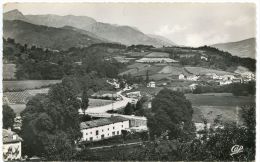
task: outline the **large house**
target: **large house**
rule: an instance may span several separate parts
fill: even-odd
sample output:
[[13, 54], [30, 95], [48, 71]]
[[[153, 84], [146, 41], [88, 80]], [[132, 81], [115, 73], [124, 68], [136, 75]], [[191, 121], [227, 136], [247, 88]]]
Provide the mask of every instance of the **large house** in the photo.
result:
[[21, 158], [21, 145], [22, 139], [14, 132], [9, 129], [8, 130], [4, 129], [3, 130], [3, 147], [2, 149], [3, 153], [3, 157], [5, 161], [16, 160], [20, 160]]
[[130, 125], [129, 119], [119, 116], [113, 116], [109, 118], [103, 118], [101, 119], [84, 122], [83, 121], [80, 125], [80, 127], [82, 134], [82, 141], [98, 141], [104, 139], [113, 137], [122, 134], [122, 130], [126, 130], [129, 129]]

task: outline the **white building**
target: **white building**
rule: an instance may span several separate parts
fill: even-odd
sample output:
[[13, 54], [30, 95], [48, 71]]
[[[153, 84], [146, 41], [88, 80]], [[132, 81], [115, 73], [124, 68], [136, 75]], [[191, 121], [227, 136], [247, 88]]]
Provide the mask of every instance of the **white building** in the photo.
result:
[[231, 81], [236, 78], [235, 77], [234, 75], [222, 75], [221, 78], [223, 81]]
[[153, 81], [152, 81], [148, 83], [147, 87], [155, 88], [156, 86], [155, 82]]
[[82, 141], [98, 141], [104, 139], [113, 137], [119, 135], [121, 135], [123, 129], [124, 130], [129, 129], [130, 125], [129, 123], [129, 119], [124, 118], [124, 117], [117, 116], [113, 116], [109, 118], [105, 118], [91, 121], [83, 122], [80, 124], [80, 128], [82, 133]]
[[208, 61], [208, 58], [207, 57], [202, 55], [201, 57], [201, 61], [202, 60]]
[[190, 85], [189, 86], [191, 90], [197, 89], [195, 88], [199, 85], [194, 83]]
[[3, 147], [2, 149], [3, 153], [3, 157], [5, 161], [16, 160], [20, 160], [21, 158], [21, 145], [22, 139], [14, 132], [9, 129], [8, 130], [4, 129], [3, 130]]
[[132, 92], [126, 93], [126, 96], [130, 98], [137, 98], [141, 97], [141, 95], [140, 91], [134, 91], [136, 92]]
[[194, 75], [188, 74], [186, 75], [182, 73], [178, 76], [179, 80], [186, 80], [193, 81], [197, 81], [199, 77], [198, 75]]
[[208, 76], [213, 79], [215, 80], [220, 79], [220, 75], [219, 77], [216, 73], [207, 73], [206, 76]]

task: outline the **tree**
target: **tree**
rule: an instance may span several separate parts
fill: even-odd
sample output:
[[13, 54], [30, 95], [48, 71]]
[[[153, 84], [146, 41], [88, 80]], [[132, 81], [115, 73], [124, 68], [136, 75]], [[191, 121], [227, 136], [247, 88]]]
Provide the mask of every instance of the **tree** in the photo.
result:
[[14, 120], [15, 116], [16, 116], [13, 110], [14, 109], [11, 109], [8, 105], [4, 105], [2, 106], [3, 110], [3, 127], [4, 129], [13, 128]]
[[124, 114], [127, 115], [132, 115], [134, 111], [133, 105], [129, 103], [128, 103], [125, 108], [124, 110]]
[[149, 81], [149, 71], [147, 69], [146, 76], [146, 82], [148, 85]]
[[[223, 126], [224, 127], [212, 128], [204, 132], [203, 135], [207, 138], [195, 139], [188, 143], [184, 143], [180, 144], [178, 150], [181, 154], [180, 155], [180, 160], [199, 161], [203, 160], [210, 161], [255, 161], [255, 145], [256, 133], [255, 135], [256, 130], [255, 125], [256, 125], [255, 118], [256, 120], [255, 111], [255, 105], [249, 105], [247, 106], [243, 106], [241, 111], [241, 115], [244, 120], [243, 125], [239, 125], [233, 122], [224, 123]], [[236, 145], [243, 146], [244, 149], [240, 152], [230, 156], [231, 148]]]
[[175, 91], [170, 90], [165, 88], [158, 93], [152, 101], [152, 112], [147, 116], [148, 118], [148, 125], [150, 132], [152, 136], [157, 135], [157, 136], [168, 130], [169, 132], [169, 137], [174, 138], [184, 138], [186, 137], [194, 131], [194, 127], [192, 122], [192, 118], [193, 110], [190, 101], [187, 100], [183, 93]]
[[60, 84], [53, 85], [47, 95], [37, 95], [34, 97], [27, 103], [26, 108], [21, 114], [22, 118], [22, 126], [21, 135], [23, 139], [23, 153], [29, 156], [38, 156], [43, 157], [49, 160], [69, 160], [74, 155], [75, 151], [75, 144], [81, 137], [79, 115], [78, 110], [80, 107], [80, 103], [77, 99], [76, 95], [78, 92], [74, 87], [73, 79], [69, 78], [65, 78]]
[[88, 97], [87, 88], [84, 88], [82, 95], [81, 108], [83, 111], [85, 116], [85, 113], [89, 105], [89, 101]]

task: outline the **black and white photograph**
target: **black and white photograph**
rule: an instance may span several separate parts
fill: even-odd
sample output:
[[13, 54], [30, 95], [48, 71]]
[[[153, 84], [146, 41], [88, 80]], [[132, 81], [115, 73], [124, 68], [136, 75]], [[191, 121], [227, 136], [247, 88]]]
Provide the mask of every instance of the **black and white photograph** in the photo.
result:
[[256, 161], [257, 113], [257, 93], [256, 89], [258, 37], [257, 32], [259, 3], [255, 1], [243, 2], [173, 2], [97, 2], [69, 2], [42, 1], [38, 2], [4, 1], [2, 5], [2, 52], [2, 81], [1, 85], [2, 109], [2, 150], [2, 161]]

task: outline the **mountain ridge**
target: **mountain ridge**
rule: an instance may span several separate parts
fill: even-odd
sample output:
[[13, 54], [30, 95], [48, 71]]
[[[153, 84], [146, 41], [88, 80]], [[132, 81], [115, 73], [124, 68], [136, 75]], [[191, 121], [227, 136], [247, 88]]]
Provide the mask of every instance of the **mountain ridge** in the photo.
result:
[[43, 25], [53, 27], [58, 27], [71, 26], [80, 29], [88, 31], [98, 36], [99, 37], [103, 38], [112, 42], [118, 42], [127, 45], [137, 44], [152, 45], [156, 47], [160, 47], [166, 45], [166, 44], [171, 46], [172, 44], [168, 42], [161, 39], [155, 38], [145, 34], [135, 27], [124, 25], [114, 25], [112, 24], [99, 22], [92, 18], [87, 16], [79, 16], [69, 15], [61, 16], [52, 14], [42, 15], [23, 15], [20, 11], [16, 10], [5, 12], [2, 19], [7, 20], [20, 20], [28, 22], [34, 24], [39, 25]]
[[210, 46], [217, 48], [221, 50], [226, 51], [230, 53], [235, 56], [244, 57], [254, 58], [255, 60], [256, 52], [256, 40], [253, 36], [253, 38], [244, 39], [244, 40], [228, 42], [224, 43], [220, 43], [211, 45]]
[[96, 43], [103, 43], [104, 41], [98, 39], [90, 36], [89, 35], [80, 33], [80, 32], [68, 29], [51, 27], [41, 25], [37, 25], [33, 24], [20, 20], [4, 20], [3, 27], [3, 37], [6, 38], [12, 38], [16, 41], [21, 44], [35, 45], [44, 48], [48, 48], [62, 50], [67, 49], [71, 47], [86, 47]]

